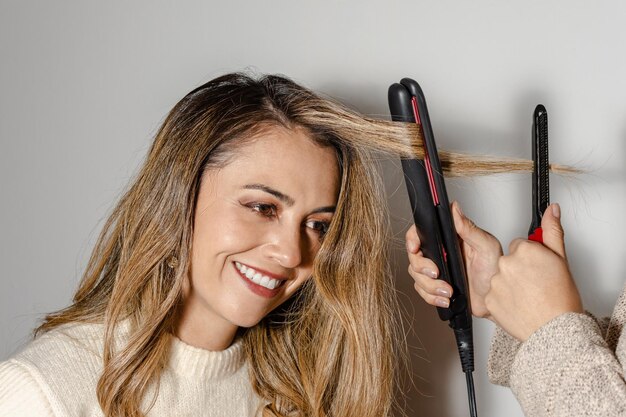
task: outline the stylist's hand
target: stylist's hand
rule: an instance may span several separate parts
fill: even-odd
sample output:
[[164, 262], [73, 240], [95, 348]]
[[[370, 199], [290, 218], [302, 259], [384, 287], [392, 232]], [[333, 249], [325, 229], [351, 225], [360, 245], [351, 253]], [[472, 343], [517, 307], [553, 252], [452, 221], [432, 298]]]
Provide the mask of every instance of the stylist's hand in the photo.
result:
[[[473, 315], [479, 317], [490, 318], [490, 313], [485, 304], [485, 295], [489, 292], [491, 278], [497, 272], [498, 260], [502, 254], [502, 249], [498, 240], [492, 235], [476, 226], [471, 220], [464, 216], [457, 202], [452, 202], [452, 213], [456, 230], [461, 240], [461, 248], [463, 252], [469, 287]], [[420, 249], [420, 242], [414, 225], [406, 233], [407, 248], [409, 260], [409, 273], [415, 282], [415, 289], [426, 302], [434, 306], [445, 307], [449, 306], [449, 299], [452, 294], [452, 287], [444, 281], [437, 279], [439, 272], [434, 262], [424, 256]]]
[[523, 239], [516, 239], [509, 246], [510, 255], [501, 257], [499, 264], [499, 272], [491, 279], [491, 288], [485, 299], [487, 307], [496, 323], [517, 339], [524, 341], [540, 327], [555, 317], [568, 312], [583, 312], [582, 303], [578, 291], [569, 271], [564, 244], [564, 234], [560, 221], [560, 207], [556, 204], [551, 204], [542, 217], [543, 244]]

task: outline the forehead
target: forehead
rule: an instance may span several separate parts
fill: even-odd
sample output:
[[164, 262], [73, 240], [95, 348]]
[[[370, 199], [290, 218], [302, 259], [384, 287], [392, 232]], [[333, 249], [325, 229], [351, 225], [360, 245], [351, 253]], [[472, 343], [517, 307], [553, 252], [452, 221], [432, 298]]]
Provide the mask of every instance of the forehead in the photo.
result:
[[217, 186], [241, 186], [251, 183], [263, 183], [295, 198], [312, 202], [316, 200], [324, 200], [323, 204], [335, 204], [339, 189], [339, 172], [336, 151], [331, 146], [323, 146], [313, 140], [306, 130], [302, 128], [289, 129], [282, 127], [269, 127], [237, 146], [228, 164], [218, 171]]

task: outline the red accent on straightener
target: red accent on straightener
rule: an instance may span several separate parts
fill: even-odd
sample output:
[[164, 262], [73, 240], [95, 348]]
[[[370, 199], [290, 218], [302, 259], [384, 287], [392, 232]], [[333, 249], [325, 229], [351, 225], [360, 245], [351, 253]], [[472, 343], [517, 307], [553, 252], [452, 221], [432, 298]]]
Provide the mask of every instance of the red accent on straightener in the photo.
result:
[[[429, 184], [434, 205], [436, 206], [440, 205], [438, 195], [434, 181], [434, 178], [431, 164], [426, 143], [423, 140], [424, 154], [424, 160]], [[424, 137], [424, 131], [423, 127], [419, 113], [416, 97], [412, 97], [412, 104], [414, 115], [416, 121], [420, 126]]]
[[441, 249], [443, 254], [444, 262], [447, 263], [447, 253], [444, 246], [442, 245], [441, 244]]
[[419, 113], [419, 111], [417, 105], [416, 97], [412, 97], [412, 106], [414, 114], [415, 120], [416, 118], [416, 123], [420, 125], [420, 129], [422, 126], [421, 119]]
[[528, 236], [528, 239], [532, 241], [537, 241], [535, 242], [543, 243], [542, 229], [541, 227], [537, 227], [533, 232], [533, 233]]

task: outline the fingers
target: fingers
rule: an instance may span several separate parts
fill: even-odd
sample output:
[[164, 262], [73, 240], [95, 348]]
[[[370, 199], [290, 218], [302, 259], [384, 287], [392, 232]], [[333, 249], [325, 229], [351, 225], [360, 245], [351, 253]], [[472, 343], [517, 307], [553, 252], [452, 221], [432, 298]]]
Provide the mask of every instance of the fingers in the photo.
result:
[[521, 244], [522, 245], [528, 244], [532, 245], [537, 243], [536, 242], [528, 241], [530, 240], [519, 238], [515, 238], [517, 239], [512, 240], [510, 244], [509, 245], [509, 254], [511, 254], [516, 253]]
[[472, 220], [466, 217], [463, 213], [458, 202], [454, 201], [452, 204], [452, 210], [454, 223], [458, 234], [470, 247], [475, 248], [479, 247], [482, 242], [482, 230], [477, 227]]
[[541, 226], [543, 233], [543, 244], [563, 258], [566, 258], [564, 239], [564, 232], [560, 220], [560, 206], [556, 203], [550, 205], [546, 210], [542, 218]]
[[582, 302], [564, 255], [564, 248], [558, 213], [551, 205], [542, 218], [542, 227], [544, 240], [543, 244], [525, 239], [515, 239], [509, 246], [509, 255], [501, 257], [498, 262], [498, 272], [492, 277], [490, 289], [484, 298], [486, 307], [496, 322], [510, 334], [522, 341], [527, 339], [534, 331], [556, 316], [568, 312], [583, 312]]
[[412, 225], [408, 230], [405, 237], [406, 239], [406, 246], [408, 252], [414, 254], [418, 252], [420, 245], [420, 241], [417, 232], [416, 226]]
[[452, 296], [452, 287], [444, 281], [437, 279], [439, 273], [436, 264], [431, 260], [423, 256], [422, 251], [408, 254], [410, 264], [408, 269], [409, 275], [414, 279], [414, 287], [418, 293], [428, 304], [439, 307], [449, 307], [449, 298]]
[[452, 204], [452, 211], [455, 227], [458, 234], [466, 245], [479, 252], [489, 253], [492, 252], [498, 257], [501, 253], [501, 246], [499, 242], [494, 236], [482, 229], [476, 226], [473, 221], [465, 216], [462, 211], [458, 202], [454, 201]]
[[428, 304], [439, 307], [449, 307], [449, 299], [452, 293], [452, 287], [444, 281], [432, 278], [426, 275], [415, 272], [410, 266], [409, 268], [409, 273], [415, 281], [414, 287], [418, 293]]
[[[543, 215], [541, 225], [543, 233], [543, 245], [555, 253], [562, 258], [566, 260], [566, 255], [564, 241], [564, 232], [560, 220], [560, 207], [558, 204], [554, 203], [547, 208]], [[530, 248], [539, 244], [525, 239], [514, 239], [509, 246], [509, 253], [513, 254], [517, 252], [522, 248]]]

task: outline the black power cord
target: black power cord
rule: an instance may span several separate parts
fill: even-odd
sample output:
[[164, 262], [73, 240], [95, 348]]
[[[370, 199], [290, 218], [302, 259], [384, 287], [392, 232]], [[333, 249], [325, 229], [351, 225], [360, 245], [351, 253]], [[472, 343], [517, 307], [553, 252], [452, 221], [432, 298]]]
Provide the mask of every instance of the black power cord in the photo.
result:
[[477, 417], [477, 412], [475, 395], [473, 377], [471, 372], [465, 373], [466, 377], [466, 382], [467, 386], [469, 403], [470, 413], [470, 417]]
[[465, 372], [470, 412], [470, 417], [478, 417], [477, 413], [475, 393], [473, 377], [474, 365], [474, 355], [472, 329], [470, 327], [454, 331], [463, 372]]

